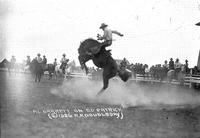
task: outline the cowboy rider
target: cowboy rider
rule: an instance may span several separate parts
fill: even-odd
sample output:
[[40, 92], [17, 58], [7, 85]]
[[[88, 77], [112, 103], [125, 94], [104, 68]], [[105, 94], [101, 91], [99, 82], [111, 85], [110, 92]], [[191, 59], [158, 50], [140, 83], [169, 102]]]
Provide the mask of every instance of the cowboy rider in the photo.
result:
[[55, 57], [53, 64], [56, 68], [57, 65], [57, 59]]
[[[99, 28], [100, 29], [104, 30], [103, 31], [103, 36], [102, 36], [99, 34], [97, 34], [98, 41], [99, 40], [103, 40], [102, 45], [102, 46], [107, 47], [112, 45], [113, 37], [112, 39], [112, 34], [116, 34], [122, 37], [124, 35], [120, 33], [120, 32], [109, 29], [108, 30], [108, 25], [104, 23], [103, 22]], [[88, 51], [87, 52], [88, 55], [92, 55], [92, 53]]]
[[111, 45], [112, 43], [113, 38], [112, 40], [112, 34], [116, 34], [122, 37], [124, 35], [120, 33], [120, 32], [109, 29], [108, 30], [108, 25], [104, 23], [103, 22], [99, 28], [103, 30], [104, 34], [103, 32], [103, 36], [99, 35], [100, 34], [97, 35], [98, 39], [99, 40], [103, 40], [103, 45], [106, 47]]
[[14, 55], [12, 55], [11, 61], [11, 65], [13, 69], [15, 67], [16, 59]]
[[39, 52], [37, 55], [37, 59], [38, 63], [41, 63], [42, 65], [42, 61], [43, 61], [41, 57], [40, 58], [41, 54]]
[[31, 64], [31, 60], [29, 55], [28, 54], [26, 62], [26, 66], [29, 66]]
[[45, 55], [44, 54], [42, 63], [45, 65], [47, 64], [47, 59]]
[[62, 58], [60, 62], [61, 62], [60, 70], [61, 69], [62, 69], [64, 74], [65, 72], [65, 68], [69, 60], [69, 59], [66, 58], [66, 54], [64, 53]]

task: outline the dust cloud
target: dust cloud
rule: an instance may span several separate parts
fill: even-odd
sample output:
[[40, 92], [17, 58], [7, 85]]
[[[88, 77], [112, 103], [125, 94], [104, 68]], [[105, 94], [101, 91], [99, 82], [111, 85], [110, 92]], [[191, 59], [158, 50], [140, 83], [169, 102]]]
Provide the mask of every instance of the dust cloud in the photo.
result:
[[113, 105], [119, 105], [124, 108], [131, 107], [138, 107], [155, 108], [164, 107], [162, 106], [172, 107], [191, 106], [195, 106], [200, 105], [200, 94], [191, 90], [187, 89], [182, 89], [174, 87], [168, 86], [161, 86], [155, 87], [144, 85], [146, 86], [141, 86], [135, 83], [125, 83], [120, 80], [116, 81], [110, 79], [109, 87], [98, 97], [97, 94], [103, 86], [102, 81], [93, 81], [86, 79], [73, 79], [64, 81], [62, 86], [58, 87], [59, 88], [52, 89], [51, 93], [60, 97], [63, 98], [67, 97], [74, 100], [78, 100], [85, 103], [99, 103]]

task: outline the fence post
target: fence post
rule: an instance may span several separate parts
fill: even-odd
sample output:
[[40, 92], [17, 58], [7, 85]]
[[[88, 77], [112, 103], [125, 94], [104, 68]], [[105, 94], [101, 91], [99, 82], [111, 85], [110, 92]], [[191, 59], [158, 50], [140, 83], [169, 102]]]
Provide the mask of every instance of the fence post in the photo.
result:
[[[189, 81], [190, 79], [191, 81], [192, 73], [192, 68], [190, 71], [190, 76]], [[189, 88], [192, 88], [192, 82], [190, 81]]]

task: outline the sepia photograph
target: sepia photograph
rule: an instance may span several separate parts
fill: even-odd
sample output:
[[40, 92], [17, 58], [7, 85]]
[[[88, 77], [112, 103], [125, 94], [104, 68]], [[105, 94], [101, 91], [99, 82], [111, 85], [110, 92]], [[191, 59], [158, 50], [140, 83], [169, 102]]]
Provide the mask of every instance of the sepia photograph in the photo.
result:
[[0, 138], [6, 138], [200, 138], [200, 0], [0, 0], [0, 121]]

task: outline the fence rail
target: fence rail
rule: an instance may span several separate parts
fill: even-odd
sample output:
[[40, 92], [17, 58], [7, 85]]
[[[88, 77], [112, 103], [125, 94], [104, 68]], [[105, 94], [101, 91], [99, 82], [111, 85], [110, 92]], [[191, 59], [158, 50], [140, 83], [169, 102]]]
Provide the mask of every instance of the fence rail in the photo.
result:
[[[134, 79], [133, 77], [129, 80], [132, 81], [137, 82], [141, 82], [158, 83], [169, 83], [165, 80], [163, 81], [154, 79], [153, 77], [148, 75], [144, 75], [136, 74], [136, 76]], [[190, 87], [191, 88], [193, 84], [195, 84], [200, 85], [200, 75], [192, 75], [185, 77], [184, 82], [183, 84]], [[90, 74], [86, 75], [85, 73], [77, 73], [73, 72], [65, 76], [69, 77], [86, 78], [91, 79], [97, 77]], [[171, 84], [177, 84], [177, 85], [181, 83], [176, 80], [172, 80]], [[115, 80], [119, 80], [121, 78], [117, 77], [112, 78]], [[0, 71], [7, 71], [7, 69], [4, 69], [0, 68]], [[19, 73], [29, 73], [31, 72], [27, 72], [19, 71]], [[48, 73], [46, 72], [43, 74], [47, 75]]]

